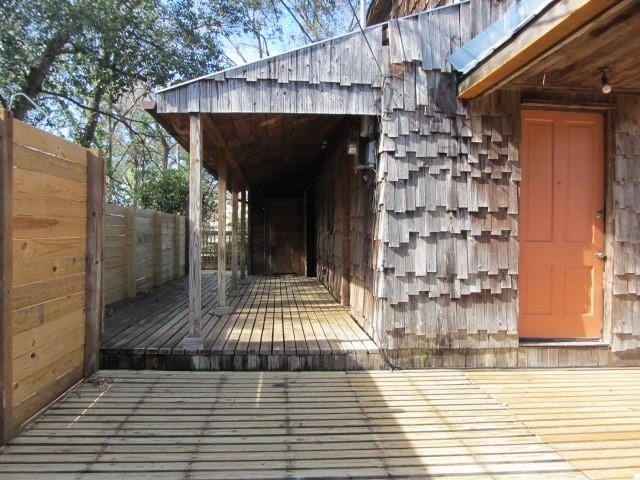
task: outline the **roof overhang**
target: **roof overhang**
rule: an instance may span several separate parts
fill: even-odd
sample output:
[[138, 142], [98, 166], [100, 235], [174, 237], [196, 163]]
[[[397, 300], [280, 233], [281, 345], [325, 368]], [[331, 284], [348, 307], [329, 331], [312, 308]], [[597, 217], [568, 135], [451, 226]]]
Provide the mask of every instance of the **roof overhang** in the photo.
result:
[[548, 5], [515, 34], [495, 46], [492, 53], [477, 64], [474, 69], [464, 76], [458, 87], [459, 98], [468, 99], [474, 98], [499, 88], [522, 73], [533, 61], [550, 52], [579, 33], [584, 28], [600, 16], [604, 14], [610, 15], [614, 12], [627, 7], [636, 0], [557, 0]]

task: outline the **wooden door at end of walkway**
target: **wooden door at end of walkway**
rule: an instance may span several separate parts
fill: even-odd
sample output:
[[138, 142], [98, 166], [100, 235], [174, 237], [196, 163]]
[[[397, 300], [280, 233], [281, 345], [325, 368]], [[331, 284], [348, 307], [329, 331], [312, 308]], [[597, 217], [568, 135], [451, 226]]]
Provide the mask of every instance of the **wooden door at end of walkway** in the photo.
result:
[[267, 198], [265, 202], [266, 233], [267, 237], [266, 247], [266, 274], [288, 274], [292, 273], [304, 275], [306, 260], [304, 226], [304, 200], [300, 198]]

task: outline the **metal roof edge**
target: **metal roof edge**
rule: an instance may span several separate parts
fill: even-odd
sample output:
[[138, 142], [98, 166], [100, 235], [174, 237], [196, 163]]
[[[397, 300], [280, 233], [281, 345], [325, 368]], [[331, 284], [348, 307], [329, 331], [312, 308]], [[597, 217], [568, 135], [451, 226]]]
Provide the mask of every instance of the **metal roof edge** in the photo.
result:
[[451, 54], [448, 58], [454, 69], [464, 75], [468, 74], [481, 63], [534, 20], [557, 0], [517, 0], [505, 14]]

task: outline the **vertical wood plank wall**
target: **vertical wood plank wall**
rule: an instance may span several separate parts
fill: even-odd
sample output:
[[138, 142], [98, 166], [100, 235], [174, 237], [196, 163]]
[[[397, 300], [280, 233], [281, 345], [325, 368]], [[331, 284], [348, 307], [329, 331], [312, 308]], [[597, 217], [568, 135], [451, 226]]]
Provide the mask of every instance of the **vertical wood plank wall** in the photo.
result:
[[[85, 295], [87, 279], [94, 285], [91, 295], [92, 327], [100, 323], [92, 301], [102, 295], [98, 284], [100, 264], [95, 262], [86, 277], [87, 241], [87, 177], [89, 164], [97, 175], [102, 175], [101, 163], [89, 162], [87, 157], [96, 155], [83, 148], [15, 120], [10, 120], [13, 125], [13, 183], [11, 188], [13, 205], [12, 238], [2, 238], [5, 247], [10, 242], [13, 275], [10, 284], [12, 301], [10, 317], [2, 315], [3, 332], [11, 332], [10, 356], [2, 358], [5, 369], [10, 364], [10, 378], [3, 386], [10, 391], [9, 416], [5, 417], [5, 439], [34, 414], [83, 377], [85, 354]], [[98, 241], [92, 248], [94, 261], [98, 257], [100, 245]], [[4, 152], [10, 139], [2, 138]], [[94, 235], [99, 233], [99, 226], [95, 225]]]
[[185, 216], [162, 213], [145, 209], [135, 209], [108, 204], [105, 209], [104, 282], [105, 304], [110, 304], [179, 277], [185, 275]]
[[376, 213], [375, 189], [376, 183], [373, 172], [354, 171], [355, 159], [347, 154], [347, 147], [349, 140], [354, 138], [353, 129], [345, 125], [332, 140], [328, 148], [328, 152], [317, 175], [315, 186], [316, 250], [316, 267], [317, 277], [339, 302], [350, 306], [352, 316], [370, 333], [374, 301], [373, 296], [374, 256], [373, 241]]

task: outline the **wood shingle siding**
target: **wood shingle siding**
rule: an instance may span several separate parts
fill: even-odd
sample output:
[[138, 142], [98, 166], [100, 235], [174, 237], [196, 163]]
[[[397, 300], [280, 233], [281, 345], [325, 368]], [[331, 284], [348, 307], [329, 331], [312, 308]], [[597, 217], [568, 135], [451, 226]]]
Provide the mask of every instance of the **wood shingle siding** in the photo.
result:
[[636, 96], [623, 96], [618, 99], [616, 115], [615, 136], [615, 166], [614, 181], [615, 237], [613, 253], [613, 324], [612, 351], [622, 351], [640, 348], [640, 165], [639, 159], [640, 155], [640, 99]]
[[383, 25], [366, 29], [366, 40], [359, 31], [317, 43], [283, 54], [231, 69], [173, 88], [160, 92], [156, 95], [157, 113], [190, 112], [194, 111], [214, 113], [309, 113], [371, 115], [378, 113], [378, 101], [382, 79], [378, 65], [382, 54], [382, 39]]
[[518, 198], [520, 171], [518, 154], [520, 94], [505, 91], [472, 103], [462, 103], [456, 97], [456, 80], [446, 59], [468, 36], [469, 5], [464, 4], [389, 22], [390, 77], [384, 90], [379, 169], [379, 220], [376, 235], [379, 246], [375, 293], [377, 299], [375, 313], [377, 340], [386, 349], [445, 348], [512, 348], [517, 346]]

